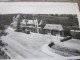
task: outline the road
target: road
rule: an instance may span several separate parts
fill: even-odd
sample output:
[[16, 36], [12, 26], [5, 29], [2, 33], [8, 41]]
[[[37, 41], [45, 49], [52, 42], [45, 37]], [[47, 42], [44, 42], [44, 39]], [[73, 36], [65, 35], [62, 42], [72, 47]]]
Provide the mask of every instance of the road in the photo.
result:
[[9, 45], [5, 48], [9, 49], [5, 52], [8, 52], [14, 59], [21, 58], [46, 58], [53, 57], [47, 54], [42, 51], [41, 52], [41, 47], [45, 44], [51, 43], [49, 42], [51, 41], [46, 39], [49, 37], [45, 38], [47, 37], [40, 34], [33, 33], [29, 34], [22, 33], [20, 32], [10, 31], [12, 29], [7, 30], [9, 31], [9, 33], [7, 36], [3, 36], [2, 38], [3, 42], [9, 43], [7, 44]]
[[[9, 53], [9, 55], [11, 55], [13, 59], [29, 58], [52, 58], [50, 57], [54, 58], [50, 55], [49, 55], [46, 53], [42, 51], [42, 46], [46, 45], [44, 44], [48, 44], [52, 41], [49, 39], [52, 39], [54, 41], [56, 41], [54, 42], [58, 44], [59, 42], [59, 45], [71, 48], [73, 48], [80, 49], [78, 47], [80, 46], [80, 44], [79, 46], [80, 41], [74, 40], [73, 39], [69, 41], [60, 43], [59, 40], [63, 38], [61, 37], [60, 37], [56, 36], [58, 37], [54, 36], [50, 37], [50, 35], [47, 35], [35, 33], [27, 34], [20, 32], [16, 32], [11, 28], [9, 28], [6, 30], [9, 34], [6, 36], [1, 37], [3, 41], [4, 42], [8, 43], [8, 46], [5, 48], [9, 49], [5, 51]], [[73, 43], [77, 42], [76, 43], [76, 44]], [[73, 44], [74, 47], [72, 47]]]

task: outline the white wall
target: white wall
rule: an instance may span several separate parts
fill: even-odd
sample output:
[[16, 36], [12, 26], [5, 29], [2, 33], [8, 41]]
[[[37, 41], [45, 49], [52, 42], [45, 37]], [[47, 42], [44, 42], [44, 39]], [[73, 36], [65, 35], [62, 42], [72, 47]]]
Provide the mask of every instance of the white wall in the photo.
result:
[[32, 14], [77, 14], [78, 16], [79, 24], [80, 26], [80, 14], [79, 10], [78, 5], [77, 3], [72, 3], [66, 2], [68, 3], [64, 2], [60, 2], [62, 3], [56, 2], [57, 3], [52, 2], [48, 3], [49, 2], [22, 2], [24, 3], [20, 2], [9, 2], [11, 3], [7, 2], [6, 3], [4, 2], [0, 2], [0, 13], [2, 14], [6, 14], [19, 13]]

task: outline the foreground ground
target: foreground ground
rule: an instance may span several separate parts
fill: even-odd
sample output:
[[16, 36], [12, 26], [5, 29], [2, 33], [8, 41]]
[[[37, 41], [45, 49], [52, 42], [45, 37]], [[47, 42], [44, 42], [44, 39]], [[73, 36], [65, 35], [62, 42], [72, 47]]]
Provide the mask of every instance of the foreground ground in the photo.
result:
[[41, 51], [41, 47], [45, 44], [47, 44], [51, 41], [46, 39], [49, 37], [45, 38], [47, 37], [39, 34], [31, 33], [32, 34], [27, 34], [19, 32], [10, 31], [11, 29], [8, 31], [11, 33], [9, 35], [5, 36], [2, 37], [3, 41], [7, 43], [8, 43], [7, 50], [8, 48], [7, 52], [8, 52], [13, 56], [11, 57], [18, 58], [39, 58], [44, 57], [42, 58], [48, 57], [52, 57], [50, 55], [46, 54], [45, 53]]
[[[12, 28], [9, 28], [6, 30], [9, 34], [7, 36], [3, 36], [2, 39], [4, 42], [8, 43], [8, 46], [5, 48], [9, 49], [7, 51], [10, 55], [11, 57], [15, 59], [18, 58], [49, 58], [54, 57], [45, 53], [41, 50], [42, 46], [46, 44], [48, 44], [52, 41], [49, 39], [53, 39], [51, 40], [55, 41], [55, 43], [60, 44], [62, 46], [67, 46], [65, 47], [80, 49], [79, 46], [80, 41], [75, 41], [77, 40], [73, 39], [69, 41], [64, 43], [60, 43], [59, 40], [63, 38], [62, 37], [58, 37], [54, 36], [50, 37], [50, 35], [44, 35], [35, 33], [27, 34], [19, 32], [15, 32]], [[75, 47], [72, 47], [73, 46]]]

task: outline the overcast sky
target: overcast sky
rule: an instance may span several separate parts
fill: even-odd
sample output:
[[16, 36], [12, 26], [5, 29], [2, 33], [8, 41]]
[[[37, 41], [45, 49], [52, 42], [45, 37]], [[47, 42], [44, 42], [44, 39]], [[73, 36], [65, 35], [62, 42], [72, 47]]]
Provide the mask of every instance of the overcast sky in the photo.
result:
[[34, 2], [35, 3], [31, 2], [9, 2], [11, 3], [7, 2], [0, 2], [0, 12], [1, 14], [5, 14], [18, 13], [23, 13], [28, 14], [26, 13], [30, 14], [28, 13], [33, 14], [75, 14], [79, 12], [77, 3], [46, 3], [48, 2], [44, 3], [46, 2], [42, 3], [38, 3]]

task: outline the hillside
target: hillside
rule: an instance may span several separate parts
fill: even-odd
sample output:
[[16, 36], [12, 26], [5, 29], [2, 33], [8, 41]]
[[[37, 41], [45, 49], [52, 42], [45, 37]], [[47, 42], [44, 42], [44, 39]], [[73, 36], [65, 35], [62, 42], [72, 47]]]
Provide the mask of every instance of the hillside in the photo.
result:
[[[75, 15], [68, 15], [64, 14], [60, 15], [56, 14], [20, 14], [20, 19], [32, 20], [37, 19], [38, 19], [38, 21], [42, 20], [47, 22], [42, 24], [44, 24], [48, 23], [49, 24], [62, 24], [64, 26], [79, 26], [77, 16]], [[4, 15], [0, 15], [0, 26], [10, 25], [10, 24], [12, 21], [14, 16], [17, 16], [17, 14], [2, 14]]]

